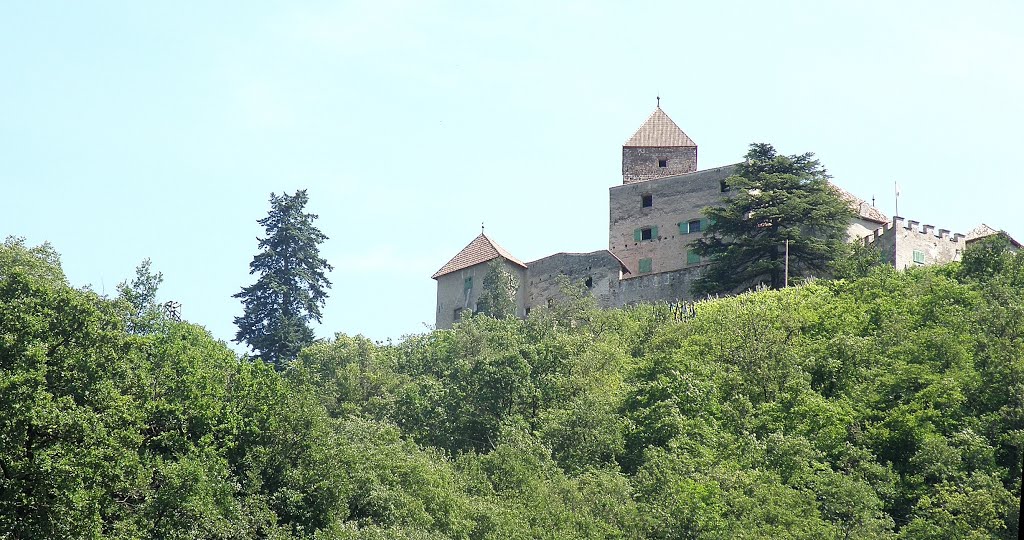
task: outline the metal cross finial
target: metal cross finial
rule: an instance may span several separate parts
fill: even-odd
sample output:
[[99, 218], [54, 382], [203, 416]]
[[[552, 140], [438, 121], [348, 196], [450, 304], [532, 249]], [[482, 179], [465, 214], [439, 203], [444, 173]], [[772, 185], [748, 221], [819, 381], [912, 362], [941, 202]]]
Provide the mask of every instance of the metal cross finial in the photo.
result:
[[482, 220], [481, 225], [481, 234], [485, 233], [484, 232], [484, 223]]
[[658, 95], [656, 96], [657, 104], [657, 108], [660, 108], [660, 95]]

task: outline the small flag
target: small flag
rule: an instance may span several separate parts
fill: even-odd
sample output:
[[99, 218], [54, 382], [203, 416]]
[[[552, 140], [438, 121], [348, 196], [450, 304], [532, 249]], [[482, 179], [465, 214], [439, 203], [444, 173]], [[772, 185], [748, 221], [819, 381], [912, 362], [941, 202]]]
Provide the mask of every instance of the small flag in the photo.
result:
[[900, 188], [898, 184], [894, 182], [895, 192], [896, 197], [899, 197], [901, 192]]

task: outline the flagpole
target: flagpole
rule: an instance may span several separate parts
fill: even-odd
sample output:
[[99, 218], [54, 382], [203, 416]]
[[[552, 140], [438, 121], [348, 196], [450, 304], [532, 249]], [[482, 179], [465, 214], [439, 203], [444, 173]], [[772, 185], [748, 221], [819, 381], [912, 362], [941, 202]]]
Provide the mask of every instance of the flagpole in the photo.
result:
[[785, 282], [784, 287], [788, 287], [789, 269], [789, 239], [786, 239], [785, 244], [785, 271], [784, 276]]
[[894, 182], [895, 200], [895, 215], [899, 217], [898, 204], [898, 200], [900, 193], [898, 185], [895, 180]]

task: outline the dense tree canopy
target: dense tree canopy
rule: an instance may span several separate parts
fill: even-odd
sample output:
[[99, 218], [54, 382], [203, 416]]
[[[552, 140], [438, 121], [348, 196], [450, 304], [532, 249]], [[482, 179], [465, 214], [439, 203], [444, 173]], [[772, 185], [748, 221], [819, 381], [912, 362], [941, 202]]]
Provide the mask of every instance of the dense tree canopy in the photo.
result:
[[271, 209], [266, 217], [257, 222], [265, 228], [267, 236], [258, 240], [260, 251], [250, 264], [250, 274], [259, 274], [256, 283], [244, 288], [233, 297], [242, 299], [244, 314], [234, 319], [238, 330], [234, 341], [247, 343], [265, 360], [279, 367], [285, 362], [295, 357], [302, 348], [312, 343], [314, 335], [308, 321], [321, 321], [321, 308], [327, 299], [327, 290], [331, 284], [325, 274], [333, 268], [319, 255], [319, 245], [328, 238], [313, 225], [316, 215], [303, 212], [308, 199], [304, 189], [293, 194], [270, 195]]
[[862, 278], [745, 294], [700, 304], [694, 317], [680, 318], [664, 305], [598, 312], [577, 297], [524, 319], [474, 316], [448, 329], [385, 344], [343, 335], [307, 346], [283, 373], [262, 362], [239, 358], [199, 326], [158, 318], [144, 332], [132, 331], [121, 298], [108, 299], [65, 283], [53, 251], [10, 240], [0, 250], [0, 538], [536, 539], [730, 539], [734, 538], [863, 539], [1016, 538], [1024, 419], [1024, 258], [991, 244], [965, 254], [964, 263], [899, 272], [879, 266]]
[[695, 294], [738, 292], [762, 284], [776, 289], [785, 286], [786, 255], [788, 242], [789, 277], [825, 277], [832, 263], [842, 252], [851, 211], [828, 180], [826, 171], [811, 153], [789, 156], [779, 155], [771, 145], [758, 143], [751, 145], [743, 163], [738, 164], [736, 174], [724, 180], [731, 197], [725, 205], [706, 209], [709, 225], [702, 238], [695, 243], [694, 251], [712, 260], [704, 275], [694, 283]]

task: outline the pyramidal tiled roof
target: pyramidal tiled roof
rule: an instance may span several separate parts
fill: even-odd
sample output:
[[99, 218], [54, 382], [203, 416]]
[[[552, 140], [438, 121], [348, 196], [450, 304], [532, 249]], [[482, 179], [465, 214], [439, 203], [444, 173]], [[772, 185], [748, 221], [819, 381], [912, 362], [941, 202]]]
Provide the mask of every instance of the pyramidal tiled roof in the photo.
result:
[[1001, 232], [984, 223], [983, 223], [966, 233], [966, 240], [970, 241], [993, 235]]
[[859, 198], [835, 184], [830, 182], [833, 188], [835, 188], [843, 199], [847, 202], [851, 209], [861, 218], [883, 224], [888, 222], [888, 217], [874, 206]]
[[513, 256], [507, 251], [493, 241], [482, 232], [455, 256], [430, 277], [434, 279], [444, 275], [501, 257], [525, 269], [527, 265]]
[[1009, 240], [1013, 246], [1019, 249], [1023, 247], [1021, 243], [1004, 231], [996, 229], [984, 223], [982, 223], [967, 233], [965, 240], [969, 243], [992, 235], [1001, 234], [1005, 235]]
[[679, 147], [696, 146], [695, 142], [680, 129], [659, 106], [623, 146], [630, 147]]

